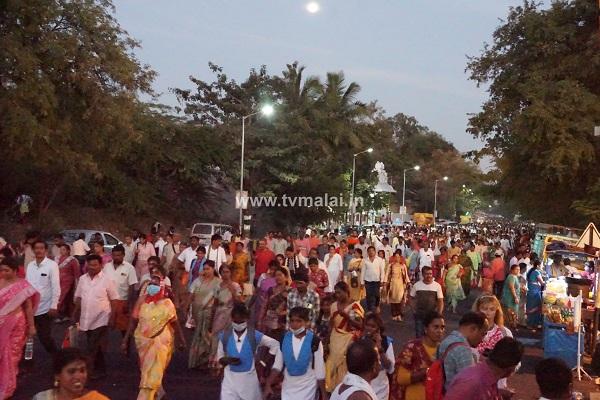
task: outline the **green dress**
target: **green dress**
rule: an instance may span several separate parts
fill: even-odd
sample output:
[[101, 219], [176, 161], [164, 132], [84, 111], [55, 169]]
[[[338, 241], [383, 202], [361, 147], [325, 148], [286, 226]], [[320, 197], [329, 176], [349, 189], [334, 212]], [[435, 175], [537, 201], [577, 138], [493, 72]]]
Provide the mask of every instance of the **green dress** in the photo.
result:
[[516, 315], [518, 312], [518, 304], [515, 303], [514, 297], [510, 288], [510, 283], [512, 283], [517, 294], [517, 296], [520, 296], [520, 283], [518, 277], [510, 273], [506, 279], [503, 288], [502, 299], [502, 303], [507, 309], [512, 310]]

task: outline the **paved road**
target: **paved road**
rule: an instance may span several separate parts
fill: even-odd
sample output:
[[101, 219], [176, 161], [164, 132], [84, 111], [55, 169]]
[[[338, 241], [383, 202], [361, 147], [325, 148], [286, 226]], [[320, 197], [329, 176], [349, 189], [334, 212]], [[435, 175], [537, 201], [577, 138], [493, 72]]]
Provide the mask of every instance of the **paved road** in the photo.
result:
[[[187, 353], [176, 352], [166, 374], [164, 387], [170, 400], [186, 400], [196, 399], [211, 400], [219, 398], [219, 382], [210, 376], [207, 371], [191, 371], [187, 369]], [[107, 357], [108, 377], [100, 381], [89, 383], [89, 387], [98, 390], [114, 400], [136, 399], [139, 380], [139, 372], [135, 353], [128, 358], [118, 352], [119, 334], [114, 332], [111, 334]], [[542, 358], [543, 352], [540, 346], [541, 337], [525, 333], [516, 333], [517, 338], [521, 338], [527, 348], [522, 367], [516, 375], [509, 379], [509, 385], [517, 391], [516, 399], [528, 400], [539, 398], [533, 370], [535, 363]], [[30, 399], [35, 393], [50, 388], [53, 380], [50, 359], [37, 342], [34, 354], [35, 365], [30, 372], [20, 377], [14, 399], [19, 400]], [[409, 315], [404, 322], [388, 322], [386, 328], [388, 334], [394, 337], [396, 348], [414, 337], [414, 326]], [[475, 297], [473, 292], [468, 300], [459, 307], [459, 315], [447, 315], [447, 333], [456, 328], [460, 314], [465, 313]], [[596, 389], [593, 384], [575, 382], [576, 389], [586, 393]], [[67, 325], [57, 325], [54, 332], [57, 339], [61, 338]], [[388, 307], [384, 306], [384, 313], [388, 313]]]

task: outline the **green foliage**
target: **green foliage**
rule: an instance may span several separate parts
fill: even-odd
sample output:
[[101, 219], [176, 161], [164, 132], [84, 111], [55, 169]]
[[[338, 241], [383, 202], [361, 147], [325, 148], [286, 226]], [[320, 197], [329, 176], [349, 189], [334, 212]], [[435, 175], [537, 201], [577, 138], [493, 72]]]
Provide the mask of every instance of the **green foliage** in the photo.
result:
[[547, 222], [583, 225], [589, 218], [597, 219], [600, 212], [596, 201], [598, 168], [600, 156], [599, 142], [593, 136], [593, 127], [600, 124], [600, 51], [597, 26], [597, 6], [593, 0], [557, 0], [547, 9], [543, 9], [535, 2], [525, 1], [522, 6], [511, 8], [507, 19], [494, 33], [492, 45], [486, 44], [481, 55], [471, 59], [468, 66], [472, 79], [481, 85], [489, 84], [490, 98], [485, 102], [481, 111], [470, 119], [470, 132], [487, 144], [480, 154], [494, 157], [500, 172], [498, 182], [500, 194], [528, 217]]

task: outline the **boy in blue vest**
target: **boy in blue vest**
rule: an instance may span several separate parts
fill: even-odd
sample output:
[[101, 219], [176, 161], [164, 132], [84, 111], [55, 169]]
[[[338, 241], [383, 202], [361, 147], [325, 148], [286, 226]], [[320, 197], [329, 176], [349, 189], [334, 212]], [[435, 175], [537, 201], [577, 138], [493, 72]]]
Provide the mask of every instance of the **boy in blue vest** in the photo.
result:
[[295, 307], [289, 311], [289, 330], [284, 336], [281, 343], [281, 351], [277, 354], [269, 377], [265, 386], [265, 398], [268, 399], [273, 393], [272, 388], [273, 382], [280, 373], [285, 370], [282, 385], [281, 400], [293, 400], [316, 399], [317, 390], [320, 390], [323, 399], [328, 399], [325, 388], [325, 372], [323, 350], [323, 346], [317, 335], [307, 328], [310, 324], [309, 309], [301, 307]]
[[232, 312], [232, 328], [226, 330], [219, 335], [217, 354], [217, 360], [224, 368], [224, 376], [221, 388], [221, 400], [262, 400], [259, 381], [255, 367], [256, 350], [260, 345], [268, 348], [271, 355], [276, 356], [279, 352], [279, 342], [247, 326], [249, 311], [243, 303], [235, 303]]

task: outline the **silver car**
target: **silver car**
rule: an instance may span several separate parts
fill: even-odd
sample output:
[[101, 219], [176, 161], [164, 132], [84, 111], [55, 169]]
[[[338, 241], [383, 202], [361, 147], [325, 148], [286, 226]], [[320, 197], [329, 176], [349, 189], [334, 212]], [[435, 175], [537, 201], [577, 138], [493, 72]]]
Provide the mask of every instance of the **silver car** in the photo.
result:
[[94, 230], [84, 229], [71, 229], [67, 230], [63, 230], [61, 233], [64, 239], [67, 244], [71, 245], [78, 239], [80, 234], [83, 233], [85, 236], [85, 241], [89, 246], [94, 241], [93, 239], [96, 234], [100, 236], [104, 243], [104, 250], [109, 253], [113, 250], [111, 249], [118, 244], [122, 244], [123, 242], [111, 233], [107, 232]]

